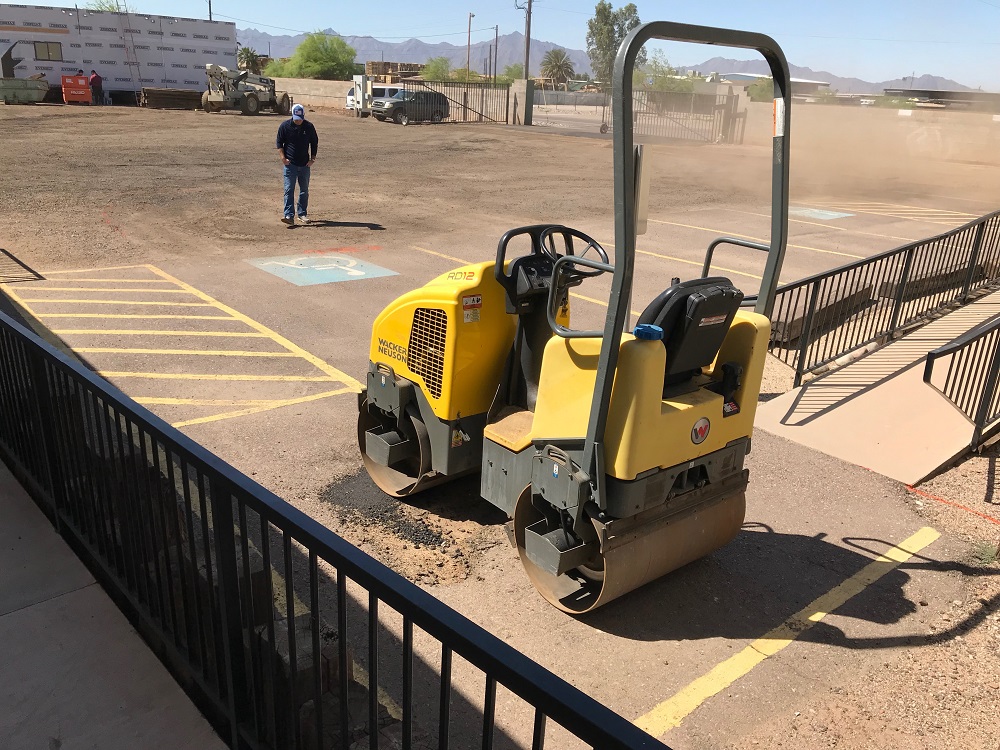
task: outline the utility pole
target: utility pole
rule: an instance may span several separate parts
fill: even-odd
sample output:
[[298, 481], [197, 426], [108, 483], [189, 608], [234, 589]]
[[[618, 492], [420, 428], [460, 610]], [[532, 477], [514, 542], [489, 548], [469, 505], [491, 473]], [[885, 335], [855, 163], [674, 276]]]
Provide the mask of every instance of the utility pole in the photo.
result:
[[469, 13], [468, 28], [467, 51], [466, 82], [469, 82], [471, 59], [471, 22], [475, 15], [475, 14], [471, 12]]
[[209, 21], [213, 21], [212, 14], [212, 0], [208, 0], [208, 11]]
[[497, 72], [498, 56], [498, 24], [495, 27], [495, 43], [493, 51], [493, 63], [492, 67], [493, 73], [493, 82], [496, 83], [498, 71]]
[[526, 79], [529, 77], [530, 42], [532, 5], [532, 0], [527, 0], [526, 11], [525, 43], [524, 62], [524, 67], [523, 74]]

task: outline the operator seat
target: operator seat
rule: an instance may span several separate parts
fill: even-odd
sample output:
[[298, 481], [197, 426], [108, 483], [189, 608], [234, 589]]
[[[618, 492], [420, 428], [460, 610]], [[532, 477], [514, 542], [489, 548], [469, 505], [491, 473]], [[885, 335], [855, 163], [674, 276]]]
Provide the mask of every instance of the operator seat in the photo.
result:
[[670, 287], [650, 302], [638, 320], [638, 324], [653, 324], [663, 329], [664, 335], [662, 341], [666, 351], [664, 390], [679, 385], [701, 373], [701, 368], [709, 365], [715, 360], [743, 299], [743, 293], [735, 287], [729, 279], [722, 277], [710, 277], [681, 282], [676, 278]]

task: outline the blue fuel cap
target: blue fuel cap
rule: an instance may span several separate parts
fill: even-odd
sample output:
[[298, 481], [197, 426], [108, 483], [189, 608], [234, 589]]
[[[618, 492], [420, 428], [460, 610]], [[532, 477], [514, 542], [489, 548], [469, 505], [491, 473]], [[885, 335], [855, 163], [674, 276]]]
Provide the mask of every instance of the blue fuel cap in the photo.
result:
[[664, 337], [663, 329], [659, 326], [651, 324], [639, 324], [634, 329], [633, 333], [636, 338], [642, 340], [662, 340]]

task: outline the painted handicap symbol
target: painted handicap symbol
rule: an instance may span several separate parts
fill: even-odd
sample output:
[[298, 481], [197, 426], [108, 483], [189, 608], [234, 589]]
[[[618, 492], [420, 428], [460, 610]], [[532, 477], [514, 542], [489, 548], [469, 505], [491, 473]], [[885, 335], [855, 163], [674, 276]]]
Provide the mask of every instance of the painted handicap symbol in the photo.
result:
[[396, 275], [396, 272], [386, 269], [350, 256], [325, 253], [321, 255], [301, 256], [285, 256], [245, 260], [252, 265], [296, 285], [300, 286]]

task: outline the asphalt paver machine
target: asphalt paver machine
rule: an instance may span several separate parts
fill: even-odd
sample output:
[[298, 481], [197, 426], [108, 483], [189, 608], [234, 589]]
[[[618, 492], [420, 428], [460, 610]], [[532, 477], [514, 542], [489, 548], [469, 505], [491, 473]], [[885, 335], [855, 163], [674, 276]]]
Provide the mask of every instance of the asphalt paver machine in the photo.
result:
[[[366, 387], [359, 399], [358, 436], [364, 463], [375, 483], [388, 494], [402, 498], [471, 472], [481, 472], [481, 496], [508, 514], [512, 539], [533, 585], [553, 605], [574, 614], [590, 611], [728, 543], [744, 524], [748, 455], [770, 330], [769, 320], [786, 245], [790, 106], [789, 74], [784, 54], [773, 40], [761, 34], [653, 21], [631, 31], [617, 54], [613, 81], [615, 249], [614, 262], [595, 239], [560, 224], [519, 227], [503, 234], [494, 261], [460, 267], [393, 301], [374, 322]], [[658, 39], [757, 49], [768, 62], [775, 83], [771, 236], [761, 288], [751, 298], [721, 276], [668, 281], [631, 328], [630, 309], [636, 241], [641, 148], [633, 143], [632, 81], [636, 55], [645, 42]], [[612, 278], [604, 330], [578, 330], [569, 325], [570, 288], [605, 273]], [[507, 249], [529, 247], [528, 253], [511, 258]], [[718, 242], [757, 245], [722, 237]]]

